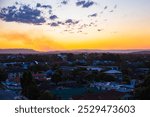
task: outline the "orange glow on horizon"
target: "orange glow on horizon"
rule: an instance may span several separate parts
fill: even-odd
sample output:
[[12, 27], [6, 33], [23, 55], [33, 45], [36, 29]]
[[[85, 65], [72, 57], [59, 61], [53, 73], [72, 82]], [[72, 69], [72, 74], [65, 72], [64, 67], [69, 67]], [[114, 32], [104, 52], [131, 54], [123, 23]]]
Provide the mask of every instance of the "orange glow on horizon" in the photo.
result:
[[86, 49], [98, 49], [105, 50], [128, 49], [150, 49], [150, 41], [147, 39], [150, 37], [143, 38], [143, 39], [140, 37], [112, 37], [105, 39], [101, 39], [97, 38], [85, 40], [79, 40], [71, 42], [72, 41], [67, 42], [67, 41], [56, 42], [54, 38], [50, 38], [45, 36], [38, 37], [33, 38], [29, 36], [20, 34], [11, 34], [3, 35], [1, 34], [0, 36], [1, 44], [0, 48], [24, 48], [37, 50], [41, 51], [58, 50], [67, 50]]
[[144, 31], [139, 31], [141, 30], [137, 29], [133, 32], [129, 32], [127, 28], [125, 31], [119, 32], [116, 34], [112, 34], [104, 32], [97, 33], [93, 31], [90, 35], [80, 35], [82, 34], [76, 35], [70, 35], [47, 31], [47, 27], [41, 26], [43, 27], [28, 26], [30, 25], [11, 23], [4, 23], [0, 22], [1, 26], [0, 33], [0, 49], [21, 48], [32, 49], [40, 51], [61, 50], [67, 50], [88, 49], [92, 49], [111, 50], [115, 50], [120, 49], [118, 50], [131, 49], [150, 49], [150, 34], [148, 30]]

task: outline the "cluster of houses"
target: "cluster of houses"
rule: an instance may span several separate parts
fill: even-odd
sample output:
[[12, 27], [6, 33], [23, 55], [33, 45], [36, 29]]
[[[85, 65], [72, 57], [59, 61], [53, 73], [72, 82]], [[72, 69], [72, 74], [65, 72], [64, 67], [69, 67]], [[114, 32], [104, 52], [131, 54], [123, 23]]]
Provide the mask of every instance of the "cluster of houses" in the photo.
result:
[[[104, 73], [112, 76], [116, 78], [117, 79], [122, 80], [123, 78], [123, 74], [121, 70], [120, 71], [118, 66], [100, 66], [102, 67], [94, 66], [72, 66], [74, 67], [68, 66], [61, 66], [61, 70], [65, 72], [67, 72], [72, 71], [78, 68], [82, 68], [86, 69], [87, 73], [89, 71], [95, 71], [100, 72], [104, 70]], [[23, 74], [27, 69], [28, 67], [26, 66], [33, 65], [33, 63], [29, 64], [30, 63], [20, 63], [14, 62], [16, 63], [3, 63], [4, 66], [11, 65], [15, 66], [17, 63], [17, 65], [19, 64], [23, 66], [19, 68], [8, 69], [7, 72], [7, 77], [8, 75], [7, 81], [19, 83], [20, 81], [20, 77], [21, 79]], [[34, 79], [43, 80], [48, 80], [52, 79], [50, 77], [50, 75], [54, 72], [50, 69], [46, 71], [42, 71], [38, 73], [32, 73], [32, 75]], [[145, 74], [149, 72], [149, 69], [147, 68], [136, 68], [137, 72], [141, 74]]]
[[[88, 62], [84, 59], [77, 59], [74, 61], [67, 61], [66, 58], [67, 58], [66, 55], [64, 55], [58, 54], [58, 58], [59, 57], [68, 65], [62, 65], [61, 64], [60, 69], [63, 73], [64, 77], [68, 77], [66, 76], [70, 74], [69, 73], [75, 70], [80, 68], [85, 70], [86, 72], [87, 73], [91, 71], [102, 72], [108, 75], [113, 76], [116, 80], [117, 81], [123, 81], [124, 77], [124, 74], [120, 66], [115, 64], [115, 61], [107, 60], [93, 60], [93, 62], [89, 65], [85, 64]], [[31, 62], [1, 62], [0, 64], [0, 68], [6, 69], [7, 75], [7, 80], [4, 82], [3, 83], [7, 88], [8, 89], [17, 90], [21, 90], [20, 80], [23, 76], [23, 73], [27, 70], [28, 70], [30, 66], [33, 66], [39, 64], [45, 65], [49, 64], [47, 61], [43, 62], [33, 61]], [[114, 91], [122, 93], [129, 93], [133, 91], [138, 82], [135, 78], [131, 79], [129, 84], [124, 84], [121, 82], [91, 82], [89, 86], [89, 88], [96, 88], [100, 91]], [[49, 69], [38, 72], [32, 72], [32, 77], [40, 82], [45, 81], [51, 82], [51, 76], [53, 75], [54, 71], [51, 67]], [[73, 85], [77, 83], [78, 82], [71, 80], [73, 79], [69, 79], [69, 81], [64, 82], [60, 82], [58, 83], [59, 87], [54, 87], [61, 90], [67, 86], [72, 87], [76, 85]], [[149, 73], [150, 72], [150, 68], [142, 67], [135, 67], [134, 69], [134, 73], [140, 75], [144, 75]], [[136, 64], [133, 62], [126, 61], [127, 65], [132, 66], [131, 64]], [[74, 65], [71, 64], [75, 62], [75, 63], [78, 63]], [[60, 86], [63, 86], [63, 88], [61, 87], [60, 89]], [[9, 58], [12, 58], [10, 55]]]
[[134, 89], [137, 83], [136, 84], [136, 80], [131, 80], [130, 84], [121, 84], [114, 82], [98, 82], [92, 83], [91, 82], [90, 87], [95, 87], [99, 90], [109, 90], [107, 91], [111, 90], [115, 90], [119, 92], [132, 92]]
[[[27, 70], [22, 68], [18, 69], [12, 69], [7, 71], [8, 76], [7, 80], [13, 82], [19, 83], [20, 82], [20, 78], [22, 78], [23, 73]], [[100, 67], [86, 66], [78, 66], [74, 67], [62, 66], [61, 69], [63, 71], [72, 71], [78, 68], [84, 68], [88, 71], [96, 71], [100, 72], [100, 71], [104, 70], [104, 67]], [[53, 72], [52, 70], [48, 70], [46, 71], [42, 71], [38, 73], [32, 73], [32, 75], [34, 79], [45, 80], [50, 80], [50, 77], [47, 76], [50, 76]], [[110, 69], [105, 71], [104, 73], [114, 76], [117, 79], [122, 79], [123, 77], [123, 75], [121, 71], [119, 70], [118, 69], [116, 66], [109, 66]]]

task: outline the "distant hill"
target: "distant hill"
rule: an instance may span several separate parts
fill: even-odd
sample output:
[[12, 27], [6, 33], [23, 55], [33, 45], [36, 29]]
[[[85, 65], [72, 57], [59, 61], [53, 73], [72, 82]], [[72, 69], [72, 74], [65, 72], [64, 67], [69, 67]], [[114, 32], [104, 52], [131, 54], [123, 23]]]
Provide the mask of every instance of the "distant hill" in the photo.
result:
[[150, 54], [150, 51], [139, 51], [137, 52], [132, 52], [132, 54]]
[[[84, 49], [82, 50], [72, 50], [58, 51], [54, 51], [44, 52], [49, 54], [52, 53], [72, 53], [76, 54], [83, 53], [112, 53], [121, 54], [121, 53], [123, 54], [128, 53], [126, 54], [130, 53], [133, 54], [131, 53], [136, 53], [141, 52], [141, 53], [143, 52], [140, 50], [92, 50], [88, 49], [90, 50], [86, 49], [88, 50]], [[144, 52], [147, 52], [147, 50], [142, 51]], [[150, 52], [149, 49], [148, 51]]]
[[0, 49], [0, 54], [37, 54], [41, 52], [37, 51], [36, 51], [32, 49]]
[[138, 54], [150, 54], [150, 50], [85, 50], [87, 49], [83, 50], [85, 49], [81, 50], [72, 50], [56, 51], [52, 51], [42, 52], [31, 49], [0, 49], [0, 54], [51, 54], [66, 53], [72, 53], [76, 54], [83, 53], [120, 53], [124, 54], [122, 53]]

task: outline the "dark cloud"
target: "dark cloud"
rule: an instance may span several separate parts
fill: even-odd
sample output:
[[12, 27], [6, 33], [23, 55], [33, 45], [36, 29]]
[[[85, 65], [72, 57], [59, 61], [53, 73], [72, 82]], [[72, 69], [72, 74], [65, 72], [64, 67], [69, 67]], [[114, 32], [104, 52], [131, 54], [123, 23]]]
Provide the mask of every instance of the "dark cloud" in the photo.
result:
[[97, 29], [98, 32], [102, 31], [102, 29]]
[[59, 26], [60, 25], [56, 22], [52, 22], [51, 24], [50, 22], [50, 26], [55, 27]]
[[52, 10], [51, 9], [47, 12], [50, 14], [52, 14]]
[[14, 3], [17, 5], [20, 3], [16, 2]]
[[49, 23], [47, 24], [53, 27], [56, 27], [61, 25], [65, 25], [66, 24], [60, 21], [58, 21], [56, 22]]
[[105, 6], [104, 9], [107, 9], [108, 7], [109, 6]]
[[83, 5], [83, 8], [87, 8], [95, 4], [94, 3], [93, 1], [89, 1], [87, 2]]
[[74, 24], [72, 25], [77, 24], [79, 23], [79, 21], [71, 20], [73, 19], [68, 19], [64, 22], [67, 24], [71, 25]]
[[39, 3], [37, 3], [36, 7], [41, 7], [41, 4]]
[[86, 1], [82, 0], [84, 1], [77, 1], [76, 4], [78, 6], [82, 6], [83, 8], [87, 8], [93, 6], [94, 4], [94, 2], [92, 1]]
[[1, 19], [8, 22], [12, 22], [12, 21], [25, 23], [40, 24], [46, 22], [44, 17], [41, 16], [41, 11], [37, 9], [30, 8], [30, 6], [28, 5], [23, 5], [19, 7], [19, 9], [16, 8], [16, 6], [10, 6], [6, 8], [2, 8], [0, 11], [0, 19]]
[[53, 15], [49, 17], [51, 18], [49, 19], [54, 20], [58, 18], [56, 15]]
[[47, 8], [51, 9], [53, 7], [49, 5], [42, 5], [43, 8]]
[[60, 24], [62, 25], [66, 24], [60, 21], [56, 22], [60, 25]]
[[75, 20], [69, 19], [68, 19], [64, 21], [57, 21], [49, 23], [47, 24], [50, 25], [52, 27], [65, 26], [67, 26], [67, 31], [69, 27], [70, 29], [70, 25], [71, 26], [79, 23], [80, 22]]
[[99, 14], [95, 13], [88, 16], [89, 17], [95, 17]]
[[64, 5], [68, 4], [68, 1], [67, 0], [64, 0], [60, 3]]
[[77, 4], [75, 5], [79, 6], [83, 6], [85, 3], [85, 1], [79, 1], [75, 3]]
[[52, 9], [52, 6], [50, 5], [42, 5], [39, 3], [37, 3], [36, 7], [44, 8], [47, 9], [47, 8]]

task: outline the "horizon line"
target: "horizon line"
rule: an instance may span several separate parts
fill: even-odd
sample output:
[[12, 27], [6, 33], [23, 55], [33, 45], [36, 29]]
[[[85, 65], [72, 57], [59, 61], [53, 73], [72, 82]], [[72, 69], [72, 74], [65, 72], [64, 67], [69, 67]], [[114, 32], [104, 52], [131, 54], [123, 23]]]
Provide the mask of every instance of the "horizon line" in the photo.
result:
[[55, 49], [49, 50], [40, 50], [29, 48], [0, 48], [0, 50], [30, 50], [38, 51], [41, 52], [39, 51], [44, 52], [48, 51], [46, 52], [53, 51], [70, 51], [83, 50], [89, 50], [102, 51], [126, 51], [139, 50], [150, 50], [150, 48], [146, 49], [141, 48], [131, 49], [133, 48], [125, 49], [85, 49], [87, 48], [83, 49], [57, 49], [53, 50]]

